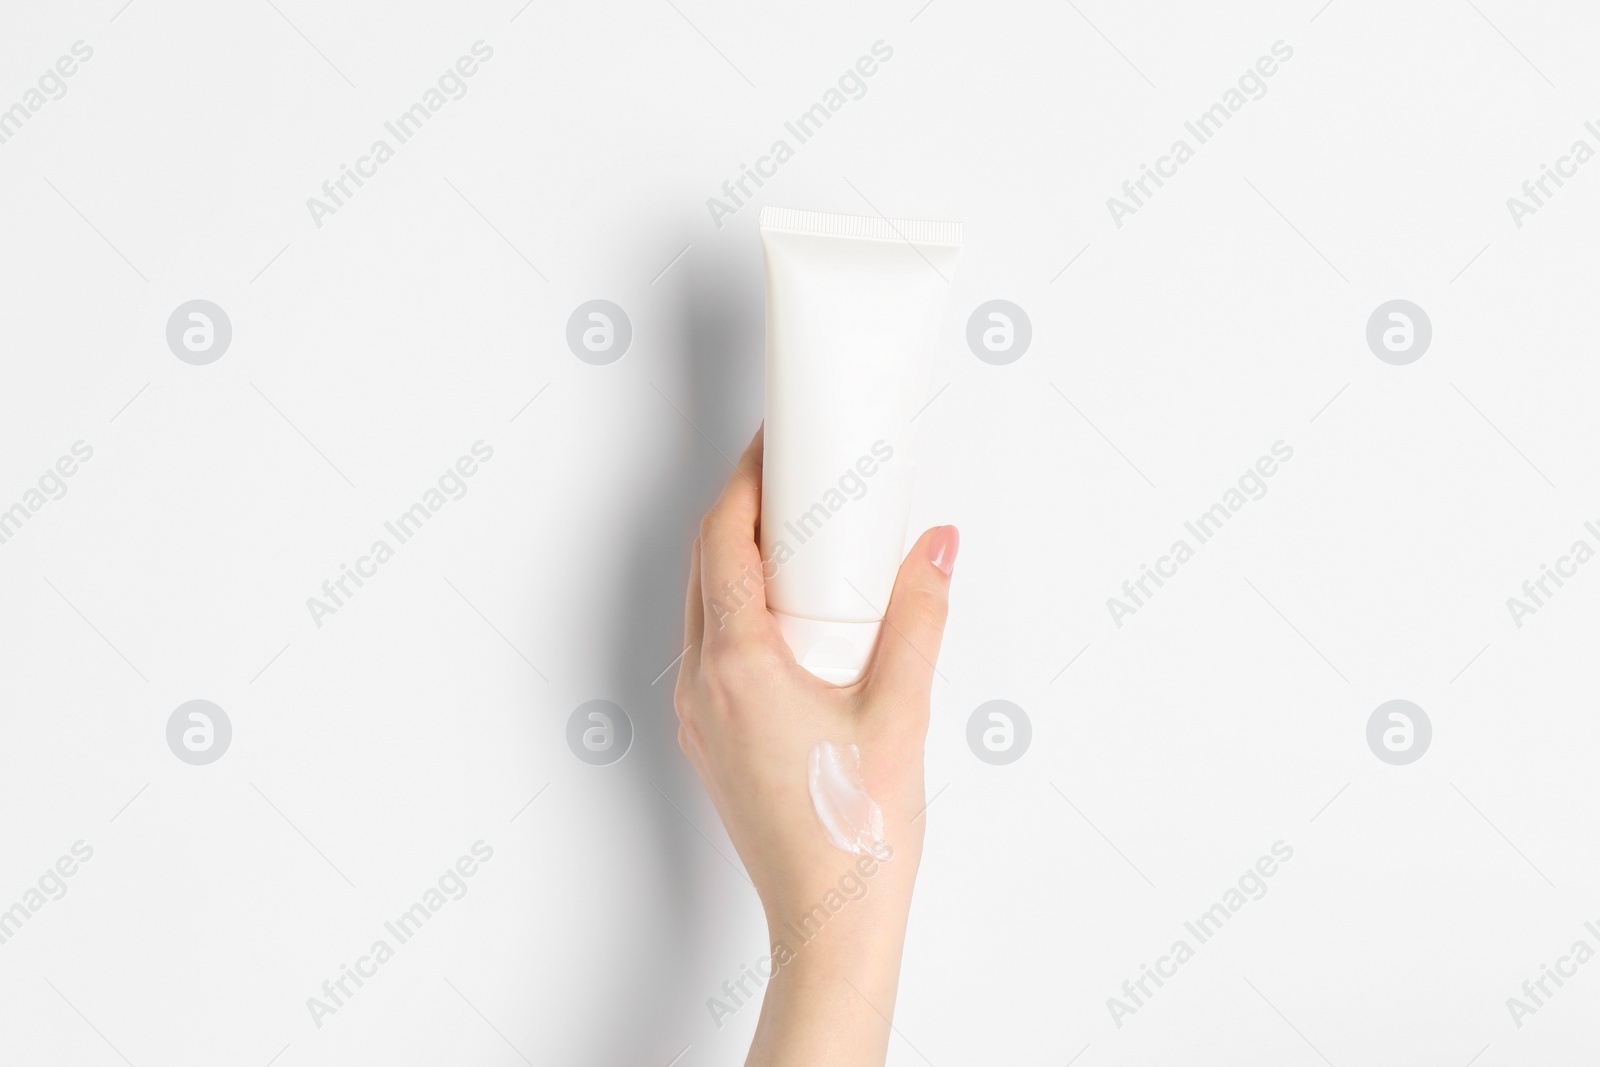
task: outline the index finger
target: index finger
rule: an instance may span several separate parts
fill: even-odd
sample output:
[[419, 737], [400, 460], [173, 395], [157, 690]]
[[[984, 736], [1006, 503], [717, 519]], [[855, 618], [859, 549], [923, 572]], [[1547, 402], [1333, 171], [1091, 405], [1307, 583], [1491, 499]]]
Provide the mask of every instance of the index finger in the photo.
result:
[[706, 641], [771, 627], [765, 604], [763, 570], [757, 537], [760, 516], [763, 433], [759, 427], [719, 497], [701, 523], [701, 571]]

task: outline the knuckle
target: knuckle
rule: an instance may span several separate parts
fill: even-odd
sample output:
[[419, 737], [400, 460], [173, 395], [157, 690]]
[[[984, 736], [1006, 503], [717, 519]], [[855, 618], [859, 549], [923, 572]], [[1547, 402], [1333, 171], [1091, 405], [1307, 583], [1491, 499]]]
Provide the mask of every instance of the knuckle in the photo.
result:
[[741, 694], [765, 687], [776, 674], [780, 661], [775, 651], [764, 642], [748, 640], [736, 640], [721, 648], [705, 665], [710, 683], [722, 693]]
[[913, 618], [919, 626], [937, 629], [943, 627], [948, 614], [948, 598], [938, 590], [923, 587], [911, 590], [908, 597], [908, 608]]
[[673, 691], [673, 701], [674, 709], [680, 724], [687, 724], [692, 718], [697, 702], [695, 685], [687, 670], [681, 669]]

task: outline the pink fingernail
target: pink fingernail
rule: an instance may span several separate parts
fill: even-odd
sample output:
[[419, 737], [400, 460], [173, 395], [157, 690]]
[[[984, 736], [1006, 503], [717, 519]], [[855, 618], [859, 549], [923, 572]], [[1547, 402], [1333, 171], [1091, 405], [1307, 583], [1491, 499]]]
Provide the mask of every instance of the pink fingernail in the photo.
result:
[[929, 556], [932, 563], [947, 576], [951, 575], [959, 548], [959, 531], [954, 525], [938, 527], [929, 545]]

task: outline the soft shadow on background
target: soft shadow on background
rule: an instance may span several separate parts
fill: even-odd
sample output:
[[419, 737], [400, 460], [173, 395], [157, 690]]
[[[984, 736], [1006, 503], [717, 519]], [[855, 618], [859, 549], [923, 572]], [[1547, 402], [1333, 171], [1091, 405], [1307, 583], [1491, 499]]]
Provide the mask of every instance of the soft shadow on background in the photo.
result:
[[[607, 996], [594, 998], [595, 1014], [583, 1023], [590, 1063], [607, 1067], [626, 1062], [668, 1062], [688, 1043], [702, 1044], [712, 1026], [704, 1004], [721, 979], [708, 984], [691, 978], [717, 970], [710, 956], [730, 924], [725, 903], [733, 893], [754, 892], [730, 863], [738, 861], [677, 742], [677, 722], [672, 699], [678, 666], [653, 679], [683, 648], [683, 618], [689, 554], [700, 521], [760, 421], [762, 406], [763, 293], [759, 255], [728, 235], [709, 240], [704, 227], [684, 226], [674, 236], [652, 238], [652, 244], [677, 247], [694, 242], [690, 251], [659, 284], [674, 283], [650, 317], [672, 334], [651, 336], [636, 317], [634, 347], [625, 358], [639, 361], [641, 403], [659, 403], [666, 429], [659, 452], [646, 458], [660, 476], [620, 516], [630, 534], [618, 562], [623, 595], [610, 607], [605, 682], [633, 719], [635, 734], [625, 779], [652, 850], [636, 856], [638, 884], [655, 897], [653, 906], [596, 931], [594, 950], [617, 963]], [[655, 916], [670, 916], [670, 929], [653, 922]]]

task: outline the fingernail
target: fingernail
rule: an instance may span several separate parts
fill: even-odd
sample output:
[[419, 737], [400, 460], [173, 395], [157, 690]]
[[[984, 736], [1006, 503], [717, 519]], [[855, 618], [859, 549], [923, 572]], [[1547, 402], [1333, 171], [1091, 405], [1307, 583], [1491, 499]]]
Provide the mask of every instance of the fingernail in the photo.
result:
[[948, 577], [952, 573], [959, 547], [959, 531], [954, 525], [938, 527], [929, 545], [929, 555], [931, 563]]

